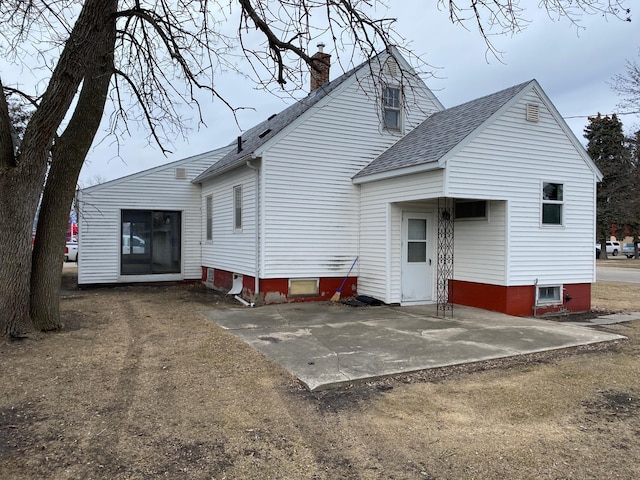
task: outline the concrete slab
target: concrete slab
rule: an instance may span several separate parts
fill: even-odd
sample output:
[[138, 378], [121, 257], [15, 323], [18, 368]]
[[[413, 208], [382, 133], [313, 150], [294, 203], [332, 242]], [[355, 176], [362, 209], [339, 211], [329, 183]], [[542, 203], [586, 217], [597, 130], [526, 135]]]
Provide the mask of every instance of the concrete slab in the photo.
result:
[[203, 312], [205, 316], [252, 346], [293, 374], [311, 390], [320, 389], [360, 380], [447, 366], [623, 339], [623, 336], [561, 322], [510, 316], [467, 307], [454, 306], [453, 319], [448, 312], [447, 318], [438, 317], [435, 305], [404, 307], [387, 306], [358, 308], [323, 302], [272, 305], [255, 308], [241, 308]]

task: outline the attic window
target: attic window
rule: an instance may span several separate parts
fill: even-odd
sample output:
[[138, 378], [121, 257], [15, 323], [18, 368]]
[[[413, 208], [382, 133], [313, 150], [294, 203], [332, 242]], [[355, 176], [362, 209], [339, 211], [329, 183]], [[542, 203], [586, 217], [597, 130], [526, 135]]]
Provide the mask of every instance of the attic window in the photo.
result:
[[182, 167], [176, 167], [175, 170], [174, 175], [175, 173], [175, 179], [183, 180], [187, 178], [186, 168]]
[[401, 130], [401, 90], [397, 87], [385, 87], [383, 93], [383, 113], [384, 127], [388, 129], [397, 130]]
[[526, 120], [530, 122], [534, 122], [534, 123], [539, 121], [539, 106], [536, 104], [527, 104], [526, 107]]

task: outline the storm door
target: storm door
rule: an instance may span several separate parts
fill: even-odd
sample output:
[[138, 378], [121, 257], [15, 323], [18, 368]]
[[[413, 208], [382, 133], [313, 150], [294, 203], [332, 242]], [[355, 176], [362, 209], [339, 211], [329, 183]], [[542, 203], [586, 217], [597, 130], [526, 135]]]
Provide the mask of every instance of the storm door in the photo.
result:
[[402, 261], [401, 266], [402, 302], [426, 302], [432, 300], [433, 281], [431, 233], [432, 226], [431, 215], [424, 213], [403, 212], [402, 221]]
[[135, 275], [181, 273], [181, 212], [169, 211], [123, 210], [121, 226], [121, 274], [126, 275]]

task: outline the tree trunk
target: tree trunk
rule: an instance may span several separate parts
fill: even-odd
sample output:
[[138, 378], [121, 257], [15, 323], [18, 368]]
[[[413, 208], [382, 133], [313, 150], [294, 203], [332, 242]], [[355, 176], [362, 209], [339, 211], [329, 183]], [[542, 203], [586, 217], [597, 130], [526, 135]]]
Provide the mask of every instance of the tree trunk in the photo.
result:
[[102, 118], [113, 71], [113, 52], [115, 41], [115, 10], [118, 2], [113, 0], [105, 12], [105, 21], [97, 27], [91, 39], [94, 49], [94, 56], [88, 64], [78, 102], [70, 121], [64, 132], [57, 140], [52, 150], [52, 160], [44, 192], [38, 223], [38, 234], [34, 248], [31, 276], [31, 289], [30, 308], [31, 318], [36, 328], [43, 331], [53, 330], [62, 328], [59, 304], [66, 232], [78, 178], [90, 147], [94, 139]]
[[[23, 175], [21, 169], [15, 168], [0, 174], [0, 233], [0, 311], [0, 335], [11, 337], [22, 337], [33, 327], [29, 318], [29, 280], [31, 264], [31, 242], [32, 228], [40, 190], [32, 186], [33, 180], [27, 175]], [[44, 177], [44, 172], [34, 172], [34, 176]]]
[[0, 335], [13, 337], [24, 335], [32, 324], [30, 320], [31, 232], [38, 201], [43, 188], [45, 174], [55, 134], [65, 117], [73, 101], [86, 70], [86, 65], [95, 65], [96, 50], [91, 40], [101, 25], [113, 21], [113, 15], [108, 14], [116, 0], [88, 0], [83, 3], [81, 11], [51, 76], [48, 86], [27, 125], [18, 154], [8, 142], [11, 126], [5, 100], [0, 102], [0, 233], [0, 321]]

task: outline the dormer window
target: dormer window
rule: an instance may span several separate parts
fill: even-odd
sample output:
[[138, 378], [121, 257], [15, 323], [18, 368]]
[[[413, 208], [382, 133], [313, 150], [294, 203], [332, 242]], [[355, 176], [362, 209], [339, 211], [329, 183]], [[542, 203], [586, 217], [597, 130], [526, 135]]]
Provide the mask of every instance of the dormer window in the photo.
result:
[[384, 127], [388, 129], [397, 130], [401, 130], [401, 91], [399, 87], [385, 87], [383, 94], [383, 111]]

